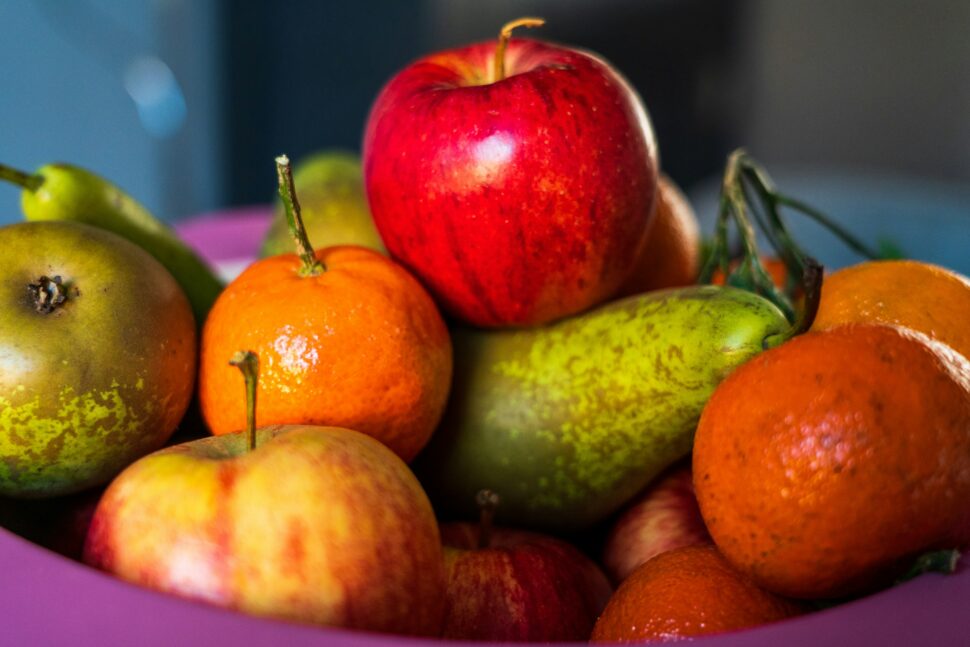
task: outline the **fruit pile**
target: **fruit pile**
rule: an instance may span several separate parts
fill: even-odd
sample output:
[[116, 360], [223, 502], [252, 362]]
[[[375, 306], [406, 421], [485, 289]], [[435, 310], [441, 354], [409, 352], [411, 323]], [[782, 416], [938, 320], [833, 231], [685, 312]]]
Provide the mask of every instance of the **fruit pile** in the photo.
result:
[[[941, 267], [909, 260], [869, 260], [827, 275], [791, 237], [778, 209], [787, 207], [824, 221], [824, 215], [777, 191], [762, 168], [740, 150], [727, 161], [716, 234], [702, 260], [696, 219], [686, 198], [661, 171], [647, 111], [618, 72], [591, 53], [511, 35], [512, 29], [542, 24], [537, 18], [506, 24], [498, 40], [425, 57], [402, 70], [380, 91], [366, 125], [362, 159], [323, 153], [292, 170], [285, 155], [275, 160], [280, 201], [259, 258], [225, 287], [180, 239], [112, 183], [78, 167], [51, 164], [29, 174], [0, 165], [0, 177], [22, 186], [25, 222], [0, 228], [0, 523], [13, 531], [135, 584], [260, 616], [406, 635], [500, 641], [633, 641], [668, 640], [770, 623], [884, 588], [924, 568], [951, 569], [970, 536], [970, 280]], [[753, 235], [757, 224], [775, 248], [776, 258], [762, 258]], [[736, 226], [742, 255], [731, 254], [731, 227]]]

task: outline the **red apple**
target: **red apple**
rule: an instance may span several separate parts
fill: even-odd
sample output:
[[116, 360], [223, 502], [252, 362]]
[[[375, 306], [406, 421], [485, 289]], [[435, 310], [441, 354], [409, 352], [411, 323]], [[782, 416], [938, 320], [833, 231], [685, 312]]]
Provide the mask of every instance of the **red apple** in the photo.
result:
[[366, 188], [375, 223], [390, 253], [421, 278], [446, 310], [472, 324], [486, 326], [541, 324], [588, 308], [609, 298], [625, 279], [642, 244], [652, 215], [657, 179], [657, 151], [650, 121], [638, 95], [614, 68], [591, 53], [535, 40], [508, 40], [506, 29], [502, 39], [433, 54], [406, 67], [388, 82], [375, 101], [366, 126], [363, 155]]
[[711, 542], [694, 494], [690, 464], [680, 463], [659, 478], [632, 501], [612, 527], [604, 547], [602, 562], [606, 571], [616, 585], [621, 582], [636, 568], [656, 555], [684, 546]]
[[576, 548], [561, 540], [532, 532], [490, 527], [490, 523], [475, 524], [454, 522], [441, 525], [448, 582], [443, 638], [461, 640], [515, 641], [585, 641], [612, 592], [611, 586], [600, 568]]
[[206, 438], [162, 449], [132, 464], [111, 483], [96, 510], [85, 546], [85, 562], [136, 584], [254, 614], [305, 622], [404, 634], [437, 635], [441, 626], [445, 581], [438, 526], [427, 497], [405, 463], [378, 441], [362, 433], [333, 427], [281, 426], [260, 429], [255, 449], [248, 449], [245, 432]]

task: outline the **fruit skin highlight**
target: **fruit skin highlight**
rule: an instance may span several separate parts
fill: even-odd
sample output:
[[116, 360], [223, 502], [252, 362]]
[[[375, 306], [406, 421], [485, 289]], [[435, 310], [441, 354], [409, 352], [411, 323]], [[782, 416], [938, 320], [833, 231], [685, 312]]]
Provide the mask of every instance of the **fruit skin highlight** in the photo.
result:
[[694, 482], [702, 516], [717, 546], [732, 564], [768, 590], [794, 598], [833, 598], [862, 593], [892, 582], [921, 552], [970, 546], [970, 366], [970, 362], [946, 346], [905, 328], [856, 324], [802, 335], [751, 360], [732, 374], [713, 393], [698, 424], [693, 454]]
[[377, 252], [353, 246], [318, 249], [314, 256], [328, 268], [317, 276], [301, 276], [300, 259], [295, 253], [270, 257], [254, 262], [226, 288], [214, 305], [203, 331], [199, 383], [200, 404], [204, 418], [213, 434], [231, 433], [245, 428], [245, 403], [240, 397], [243, 378], [225, 359], [239, 349], [250, 349], [260, 357], [259, 406], [257, 424], [323, 424], [350, 428], [375, 436], [409, 462], [426, 443], [442, 415], [449, 392], [452, 367], [452, 346], [447, 328], [430, 296], [406, 270]]
[[495, 42], [482, 43], [429, 55], [406, 67], [388, 82], [376, 99], [367, 122], [363, 145], [365, 183], [374, 221], [389, 252], [419, 277], [446, 311], [472, 325], [489, 327], [538, 325], [584, 310], [611, 297], [629, 273], [646, 236], [656, 192], [657, 148], [648, 115], [636, 93], [612, 66], [592, 54], [540, 41], [513, 38], [505, 54], [507, 77], [494, 81]]
[[970, 360], [970, 279], [946, 268], [917, 260], [882, 260], [864, 262], [838, 270], [827, 277], [813, 330], [823, 330], [849, 323], [878, 323], [903, 326], [918, 331], [946, 344]]
[[455, 380], [446, 415], [414, 468], [441, 512], [470, 519], [475, 517], [473, 502], [477, 491], [502, 484], [502, 505], [496, 516], [501, 525], [560, 530], [583, 529], [608, 517], [674, 461], [688, 455], [701, 409], [716, 385], [736, 367], [773, 344], [781, 343], [792, 330], [779, 309], [762, 297], [735, 288], [698, 286], [638, 295], [541, 328], [512, 331], [454, 330]]
[[598, 566], [572, 545], [553, 537], [519, 530], [497, 528], [491, 531], [488, 546], [479, 545], [480, 529], [476, 524], [455, 522], [441, 525], [446, 567], [449, 579], [443, 638], [453, 640], [523, 641], [540, 642], [584, 641], [612, 592], [610, 584]]
[[165, 448], [134, 463], [114, 480], [102, 497], [91, 524], [85, 547], [85, 562], [132, 583], [256, 615], [317, 624], [431, 637], [440, 633], [445, 591], [444, 569], [438, 527], [428, 499], [406, 465], [381, 443], [363, 434], [347, 429], [282, 425], [258, 430], [256, 449], [248, 450], [248, 434], [243, 432], [193, 441]]
[[601, 561], [612, 582], [620, 583], [641, 564], [659, 554], [685, 546], [711, 542], [710, 538], [700, 514], [694, 491], [690, 465], [688, 461], [673, 466], [653, 482], [631, 502], [611, 526], [603, 548]]
[[[193, 391], [197, 355], [195, 324], [188, 300], [170, 273], [144, 250], [113, 233], [79, 223], [58, 221], [19, 223], [0, 228], [0, 247], [3, 251], [3, 266], [0, 270], [0, 495], [21, 498], [38, 498], [73, 493], [105, 483], [132, 461], [162, 446], [182, 419]], [[48, 312], [39, 312], [28, 286], [42, 279], [59, 280], [66, 300]]]
[[799, 604], [779, 597], [760, 588], [730, 565], [712, 544], [686, 546], [658, 555], [640, 566], [620, 585], [597, 622], [592, 633], [591, 642], [667, 642], [688, 640], [692, 637], [743, 629], [781, 620], [804, 613], [806, 609]]

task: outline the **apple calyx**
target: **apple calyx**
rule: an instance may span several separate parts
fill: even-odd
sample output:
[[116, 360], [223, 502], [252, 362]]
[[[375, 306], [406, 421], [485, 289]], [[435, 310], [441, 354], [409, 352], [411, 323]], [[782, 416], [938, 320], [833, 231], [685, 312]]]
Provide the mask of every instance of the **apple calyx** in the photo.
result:
[[479, 509], [479, 525], [478, 548], [485, 549], [490, 547], [495, 512], [499, 504], [500, 500], [499, 496], [494, 492], [488, 489], [481, 489], [476, 496], [476, 503]]
[[0, 164], [0, 180], [6, 181], [21, 187], [24, 189], [32, 192], [37, 190], [42, 185], [44, 180], [42, 176], [28, 173]]
[[288, 227], [293, 238], [302, 263], [299, 273], [302, 276], [316, 276], [327, 270], [326, 265], [316, 258], [313, 248], [309, 241], [301, 214], [301, 210], [297, 197], [289, 158], [285, 155], [281, 155], [275, 158], [278, 180], [278, 192], [284, 206]]
[[233, 354], [229, 361], [230, 365], [237, 367], [243, 375], [245, 381], [246, 397], [248, 449], [252, 452], [256, 447], [256, 424], [255, 420], [258, 372], [258, 357], [253, 351], [241, 350]]
[[43, 275], [36, 282], [27, 284], [27, 290], [35, 310], [41, 314], [51, 314], [66, 302], [68, 297], [68, 287], [64, 283], [60, 275], [50, 277]]
[[545, 19], [534, 17], [522, 17], [507, 23], [501, 28], [494, 57], [493, 78], [493, 82], [500, 81], [506, 78], [505, 69], [505, 54], [512, 32], [515, 28], [522, 27], [531, 28], [541, 26], [545, 24]]

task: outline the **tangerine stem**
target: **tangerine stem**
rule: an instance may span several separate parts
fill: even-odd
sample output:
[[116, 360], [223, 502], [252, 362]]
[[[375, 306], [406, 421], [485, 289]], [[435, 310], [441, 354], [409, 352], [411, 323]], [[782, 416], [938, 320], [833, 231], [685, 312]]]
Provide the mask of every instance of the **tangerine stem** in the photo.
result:
[[30, 174], [8, 166], [0, 164], [0, 179], [22, 187], [24, 189], [32, 192], [37, 190], [43, 183], [44, 179], [40, 175]]
[[311, 245], [304, 225], [293, 179], [289, 158], [285, 155], [280, 155], [275, 159], [278, 179], [278, 191], [284, 207], [290, 232], [292, 236], [302, 263], [300, 271], [300, 276], [314, 276], [326, 271], [326, 266], [317, 258]]
[[499, 496], [494, 492], [488, 489], [481, 489], [476, 496], [476, 502], [479, 509], [479, 525], [478, 548], [483, 549], [490, 547], [493, 527], [493, 522], [496, 510], [500, 501]]
[[507, 23], [501, 28], [494, 56], [494, 67], [493, 82], [502, 81], [505, 77], [505, 53], [513, 30], [519, 27], [533, 28], [541, 26], [545, 24], [545, 19], [534, 17], [523, 17]]
[[246, 397], [248, 449], [252, 452], [256, 447], [256, 405], [258, 374], [258, 357], [254, 352], [247, 350], [240, 350], [233, 354], [228, 363], [238, 368], [243, 375], [245, 381]]

